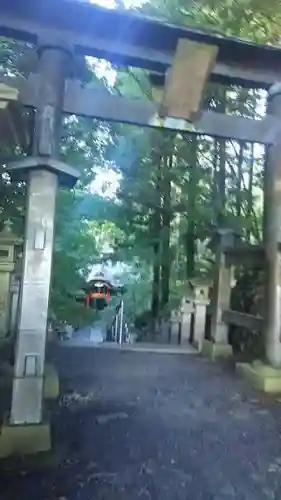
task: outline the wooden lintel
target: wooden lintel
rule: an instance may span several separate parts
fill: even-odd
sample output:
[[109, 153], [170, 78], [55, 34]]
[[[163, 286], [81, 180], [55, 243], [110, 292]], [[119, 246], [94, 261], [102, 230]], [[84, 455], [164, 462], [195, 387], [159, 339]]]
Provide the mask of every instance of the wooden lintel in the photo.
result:
[[261, 267], [264, 263], [265, 259], [265, 251], [263, 246], [259, 245], [244, 245], [246, 246], [226, 248], [224, 252], [226, 256], [226, 263], [228, 266], [232, 265], [236, 266], [241, 265], [246, 265], [253, 268], [257, 267]]
[[264, 323], [264, 319], [248, 314], [230, 310], [225, 310], [222, 314], [222, 321], [227, 324], [234, 325], [248, 329], [254, 331], [262, 331]]
[[[140, 126], [176, 130], [183, 133], [193, 133], [228, 139], [230, 138], [240, 141], [268, 144], [272, 143], [280, 126], [279, 120], [270, 115], [262, 120], [256, 120], [210, 112], [203, 112], [200, 118], [195, 123], [169, 118], [163, 119], [158, 116], [158, 104], [147, 100], [134, 100], [91, 89], [85, 89], [69, 80], [66, 85], [64, 104], [64, 113], [92, 118], [96, 118], [105, 121], [126, 123]], [[19, 99], [24, 106], [36, 107], [37, 99], [37, 89], [38, 75], [32, 75], [25, 86], [21, 90]]]
[[[39, 7], [34, 4], [34, 0], [1, 0], [0, 7], [0, 35], [22, 40], [32, 43], [37, 43], [38, 39], [49, 37], [51, 41], [64, 38], [72, 43], [76, 51], [85, 55], [103, 58], [117, 64], [141, 67], [153, 71], [165, 72], [171, 65], [177, 42], [180, 38], [186, 38], [197, 42], [218, 45], [219, 49], [218, 59], [212, 74], [214, 80], [223, 83], [259, 88], [267, 88], [281, 78], [281, 51], [274, 47], [257, 45], [233, 38], [214, 33], [210, 34], [197, 30], [158, 21], [115, 9], [104, 9], [87, 2], [82, 2], [66, 0], [50, 0]], [[62, 16], [62, 11], [68, 14]]]
[[199, 112], [206, 84], [213, 69], [218, 51], [218, 47], [197, 42], [186, 39], [179, 39], [170, 70], [168, 72], [164, 88], [163, 96], [159, 111], [160, 117], [167, 117], [178, 118], [193, 121]]

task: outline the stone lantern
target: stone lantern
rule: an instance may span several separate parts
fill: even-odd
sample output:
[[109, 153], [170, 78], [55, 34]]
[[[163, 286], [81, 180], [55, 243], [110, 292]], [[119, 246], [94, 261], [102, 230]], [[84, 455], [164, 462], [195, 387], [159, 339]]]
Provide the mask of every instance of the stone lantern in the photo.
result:
[[185, 292], [182, 298], [180, 311], [181, 313], [181, 317], [182, 331], [181, 333], [183, 342], [189, 341], [188, 340], [190, 335], [190, 331], [191, 317], [194, 311], [194, 294], [189, 282], [188, 282], [186, 291]]
[[190, 280], [190, 287], [193, 292], [194, 300], [197, 303], [202, 303], [209, 302], [209, 291], [212, 283], [210, 279], [208, 278], [195, 278]]
[[10, 291], [11, 283], [11, 278], [15, 265], [15, 247], [21, 244], [22, 240], [13, 234], [10, 223], [6, 222], [3, 230], [0, 234], [0, 341], [6, 338], [9, 331], [10, 323], [10, 315], [11, 305], [10, 301], [11, 297]]
[[189, 282], [193, 297], [194, 310], [192, 313], [190, 328], [190, 335], [189, 340], [194, 346], [200, 350], [202, 346], [204, 338], [206, 318], [207, 308], [210, 302], [210, 290], [212, 285], [212, 281], [208, 278], [195, 278], [189, 281]]

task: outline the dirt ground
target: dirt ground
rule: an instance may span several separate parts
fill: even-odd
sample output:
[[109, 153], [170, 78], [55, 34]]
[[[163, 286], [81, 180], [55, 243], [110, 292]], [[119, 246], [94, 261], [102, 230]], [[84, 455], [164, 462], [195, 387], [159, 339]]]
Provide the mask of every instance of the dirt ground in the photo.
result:
[[244, 500], [281, 499], [281, 399], [264, 397], [252, 391], [227, 368], [194, 356], [123, 352], [90, 348], [57, 348], [55, 356], [62, 380], [62, 397], [52, 410], [53, 453], [26, 461], [2, 461], [0, 475], [0, 500], [150, 500], [225, 500], [229, 499]]

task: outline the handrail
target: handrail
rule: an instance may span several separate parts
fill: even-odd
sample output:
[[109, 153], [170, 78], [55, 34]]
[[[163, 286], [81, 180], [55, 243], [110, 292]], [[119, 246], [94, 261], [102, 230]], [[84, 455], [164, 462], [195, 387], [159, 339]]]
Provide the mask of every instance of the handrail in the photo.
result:
[[122, 299], [118, 305], [117, 304], [115, 315], [112, 322], [111, 327], [112, 336], [113, 340], [121, 345], [123, 344], [123, 326], [124, 320], [123, 322], [124, 316], [124, 302]]
[[222, 320], [227, 324], [233, 325], [246, 328], [251, 330], [262, 331], [264, 324], [264, 320], [262, 317], [258, 317], [251, 314], [241, 312], [233, 310], [222, 310]]

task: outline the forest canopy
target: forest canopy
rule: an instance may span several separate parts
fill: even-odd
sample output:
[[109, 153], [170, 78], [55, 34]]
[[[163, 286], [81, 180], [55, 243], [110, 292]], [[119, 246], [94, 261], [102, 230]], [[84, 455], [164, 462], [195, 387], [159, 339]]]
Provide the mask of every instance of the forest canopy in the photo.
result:
[[[121, 279], [128, 283], [127, 312], [131, 320], [149, 310], [154, 318], [178, 305], [188, 279], [197, 276], [209, 276], [214, 257], [208, 243], [215, 227], [231, 227], [247, 242], [260, 242], [262, 235], [262, 195], [264, 151], [261, 146], [239, 142], [124, 125], [70, 117], [64, 121], [61, 148], [62, 158], [81, 170], [81, 177], [74, 190], [60, 190], [58, 197], [50, 315], [69, 321], [87, 322], [89, 313], [79, 304], [74, 303], [71, 295], [82, 286], [93, 265], [107, 260], [124, 263]], [[277, 0], [229, 0], [222, 2], [215, 0], [190, 1], [182, 0], [152, 0], [134, 8], [142, 14], [265, 44], [279, 45], [281, 22], [281, 3]], [[139, 69], [114, 67], [103, 61], [86, 58], [79, 67], [79, 78], [93, 88], [108, 88], [114, 94], [152, 99], [152, 91], [147, 72]], [[264, 113], [265, 95], [263, 91], [209, 84], [204, 101], [204, 108], [257, 119]], [[8, 158], [29, 153], [27, 151], [11, 150], [1, 143], [0, 151], [2, 168], [0, 222], [11, 219], [18, 235], [23, 235], [26, 191], [25, 186], [11, 183], [5, 174], [4, 166]], [[12, 40], [0, 38], [0, 57], [4, 71], [26, 75], [31, 71], [26, 54], [31, 48]], [[122, 1], [118, 0], [116, 8], [125, 8]], [[99, 193], [94, 191], [99, 179]]]

